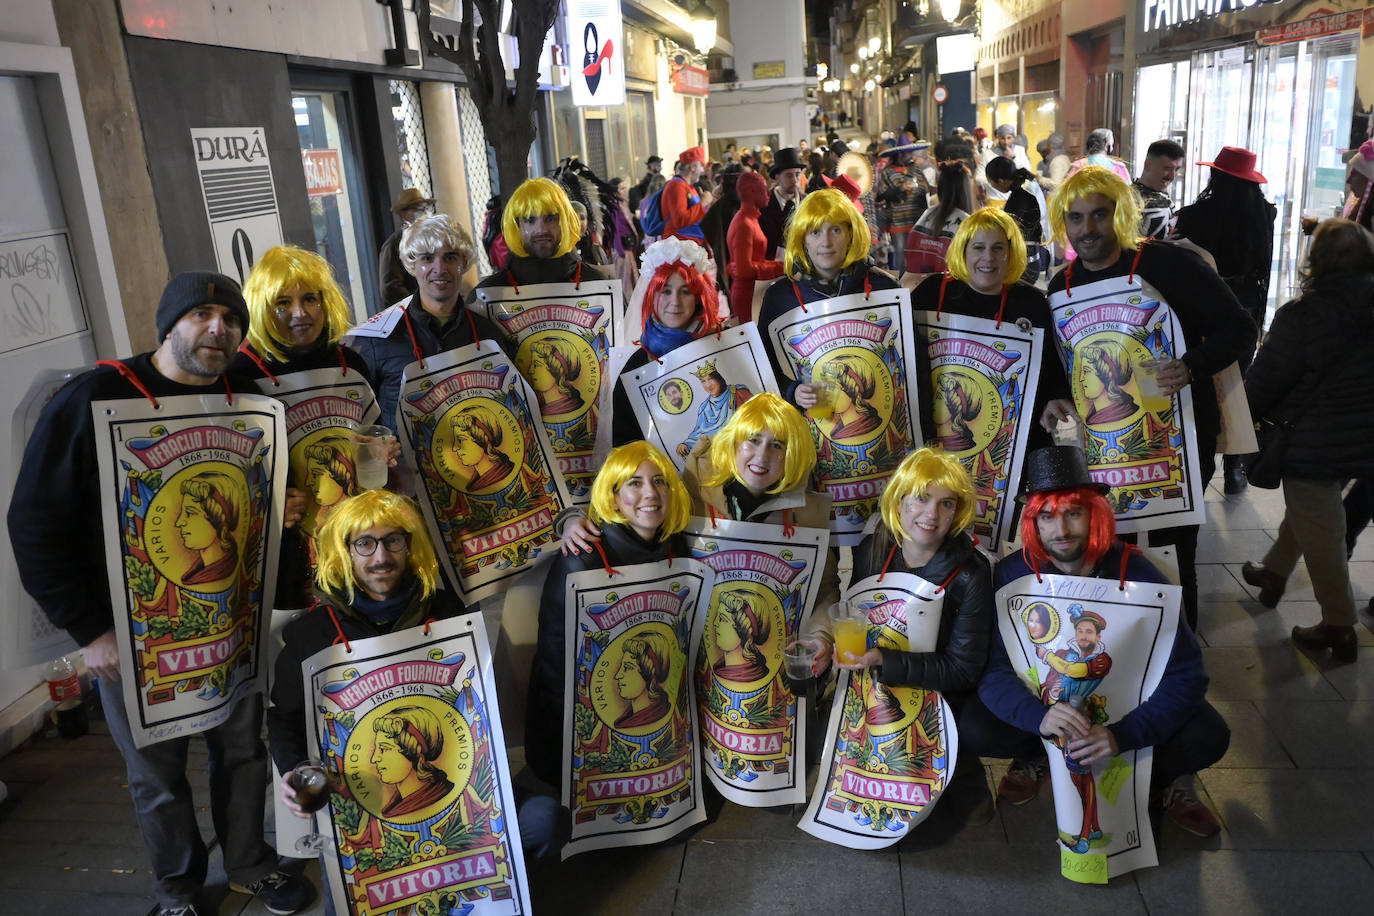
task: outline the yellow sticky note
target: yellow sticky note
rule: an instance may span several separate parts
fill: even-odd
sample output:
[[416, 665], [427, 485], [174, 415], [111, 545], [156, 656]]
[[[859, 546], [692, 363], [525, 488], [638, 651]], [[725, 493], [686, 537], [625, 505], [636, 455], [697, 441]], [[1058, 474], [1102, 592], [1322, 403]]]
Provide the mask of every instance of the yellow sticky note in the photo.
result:
[[1112, 806], [1116, 806], [1118, 797], [1122, 789], [1130, 779], [1133, 769], [1123, 756], [1117, 756], [1110, 761], [1097, 781], [1099, 791]]
[[1086, 884], [1106, 884], [1108, 880], [1108, 861], [1105, 853], [1075, 853], [1060, 844], [1061, 858], [1061, 872], [1064, 877], [1074, 882]]

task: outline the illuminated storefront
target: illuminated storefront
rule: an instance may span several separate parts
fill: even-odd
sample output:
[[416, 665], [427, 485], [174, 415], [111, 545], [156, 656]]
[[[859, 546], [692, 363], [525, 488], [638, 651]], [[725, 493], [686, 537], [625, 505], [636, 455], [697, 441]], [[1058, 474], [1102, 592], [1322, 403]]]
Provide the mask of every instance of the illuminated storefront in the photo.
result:
[[1321, 217], [1338, 214], [1344, 197], [1344, 169], [1341, 151], [1358, 145], [1367, 136], [1368, 116], [1356, 108], [1361, 44], [1371, 21], [1362, 0], [1324, 0], [1320, 3], [1291, 0], [1212, 0], [1201, 5], [1163, 0], [1136, 0], [1137, 10], [1128, 25], [1128, 45], [1133, 42], [1136, 58], [1131, 166], [1138, 173], [1148, 143], [1166, 137], [1185, 145], [1187, 166], [1174, 195], [1181, 202], [1192, 201], [1207, 183], [1208, 170], [1193, 163], [1209, 160], [1225, 145], [1246, 147], [1257, 153], [1259, 170], [1269, 179], [1264, 193], [1277, 206], [1270, 308], [1293, 295], [1304, 250], [1299, 226], [1304, 214]]

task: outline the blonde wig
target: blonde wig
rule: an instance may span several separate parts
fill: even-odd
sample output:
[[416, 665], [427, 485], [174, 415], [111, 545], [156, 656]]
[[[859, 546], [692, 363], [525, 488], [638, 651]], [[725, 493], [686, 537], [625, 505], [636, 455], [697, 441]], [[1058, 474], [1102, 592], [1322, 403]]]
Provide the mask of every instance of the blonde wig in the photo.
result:
[[1087, 166], [1064, 180], [1048, 202], [1052, 233], [1056, 242], [1063, 244], [1067, 243], [1066, 224], [1068, 210], [1080, 199], [1092, 194], [1102, 194], [1115, 202], [1116, 207], [1113, 219], [1114, 234], [1121, 250], [1134, 250], [1139, 243], [1139, 205], [1136, 194], [1121, 177], [1109, 169], [1097, 166]]
[[805, 242], [807, 233], [827, 223], [849, 227], [852, 238], [842, 266], [846, 267], [867, 257], [870, 249], [870, 233], [862, 214], [851, 200], [838, 190], [824, 189], [807, 194], [794, 212], [787, 226], [785, 250], [785, 267], [787, 276], [795, 276], [799, 270], [814, 274], [814, 268], [806, 251]]
[[668, 489], [668, 504], [665, 508], [664, 521], [659, 533], [659, 540], [663, 541], [685, 529], [690, 517], [690, 499], [677, 469], [662, 451], [647, 441], [639, 440], [613, 449], [598, 472], [592, 486], [589, 516], [598, 526], [607, 523], [627, 524], [627, 520], [620, 511], [616, 501], [618, 489], [636, 473], [641, 464], [648, 461], [666, 478]]
[[347, 302], [334, 278], [331, 266], [319, 254], [294, 246], [277, 246], [267, 250], [253, 266], [243, 288], [243, 295], [250, 311], [250, 323], [246, 336], [249, 343], [255, 350], [279, 362], [288, 361], [289, 342], [280, 335], [275, 319], [274, 308], [277, 298], [298, 287], [317, 293], [323, 310], [324, 326], [321, 338], [329, 347], [335, 345], [351, 325]]
[[357, 586], [349, 543], [358, 533], [376, 526], [396, 527], [406, 531], [411, 538], [407, 564], [420, 583], [422, 597], [427, 598], [435, 592], [438, 574], [438, 561], [427, 530], [416, 504], [408, 498], [385, 490], [377, 489], [365, 491], [338, 504], [321, 527], [317, 536], [317, 552], [316, 583], [322, 591], [346, 595], [349, 601], [354, 600]]
[[551, 214], [557, 214], [560, 230], [560, 240], [554, 258], [565, 256], [576, 247], [581, 235], [581, 223], [565, 190], [556, 182], [547, 178], [534, 178], [524, 182], [512, 193], [502, 218], [502, 230], [509, 252], [521, 257], [529, 257], [521, 235], [519, 222], [523, 219]]
[[473, 243], [467, 232], [447, 214], [436, 214], [421, 218], [407, 225], [403, 231], [398, 251], [406, 268], [412, 275], [419, 256], [451, 249], [460, 254], [465, 263], [464, 270], [472, 264], [475, 252]]
[[950, 244], [946, 258], [947, 270], [956, 279], [968, 284], [970, 276], [965, 255], [966, 247], [975, 234], [984, 230], [1000, 230], [1008, 241], [1008, 263], [1003, 283], [1008, 285], [1016, 282], [1025, 271], [1029, 259], [1023, 235], [1013, 218], [1002, 209], [985, 207], [974, 212], [961, 223]]
[[884, 523], [899, 545], [908, 538], [900, 519], [900, 502], [907, 495], [926, 495], [931, 484], [939, 484], [954, 493], [957, 503], [949, 534], [954, 535], [968, 527], [972, 520], [975, 507], [975, 493], [971, 478], [959, 460], [949, 453], [939, 449], [921, 448], [908, 456], [899, 466], [887, 483], [880, 499], [880, 509]]
[[779, 493], [792, 490], [808, 478], [817, 460], [816, 446], [809, 426], [795, 407], [776, 394], [762, 392], [751, 397], [737, 409], [726, 424], [713, 438], [710, 453], [712, 471], [704, 482], [709, 486], [720, 486], [732, 478], [742, 484], [737, 465], [736, 454], [740, 444], [767, 429], [786, 447], [782, 477], [767, 493]]

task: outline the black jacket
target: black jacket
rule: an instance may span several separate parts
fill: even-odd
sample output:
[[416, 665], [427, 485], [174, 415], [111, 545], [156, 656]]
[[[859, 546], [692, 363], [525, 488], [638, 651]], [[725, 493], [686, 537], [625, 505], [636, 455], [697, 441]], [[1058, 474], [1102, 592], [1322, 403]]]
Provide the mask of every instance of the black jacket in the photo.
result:
[[[336, 642], [341, 635], [351, 642], [388, 634], [423, 625], [427, 619], [447, 619], [464, 613], [464, 606], [452, 591], [437, 590], [428, 600], [420, 599], [418, 587], [410, 605], [393, 624], [378, 626], [356, 610], [342, 596], [317, 592], [320, 603], [282, 628], [284, 645], [275, 661], [270, 708], [266, 711], [270, 752], [279, 772], [286, 773], [297, 764], [319, 753], [307, 748], [306, 705], [302, 663], [311, 656]], [[331, 607], [338, 622], [337, 629], [329, 612]]]
[[798, 205], [797, 200], [788, 200], [786, 207], [780, 202], [776, 193], [770, 188], [767, 205], [760, 211], [759, 225], [765, 236], [767, 248], [766, 255], [770, 258], [784, 245], [786, 224]]
[[[938, 691], [952, 702], [975, 691], [986, 661], [993, 618], [993, 595], [990, 565], [965, 531], [949, 538], [928, 564], [918, 570], [908, 567], [898, 546], [886, 571], [911, 573], [938, 586], [948, 579], [936, 647], [934, 652], [907, 652], [883, 648], [883, 663], [877, 677], [887, 685], [918, 687]], [[853, 572], [854, 582], [881, 573], [895, 541], [885, 527], [881, 525], [855, 548]]]
[[[569, 574], [603, 567], [602, 555], [594, 550], [589, 553], [557, 557], [549, 568], [541, 595], [536, 649], [531, 670], [525, 720], [525, 753], [528, 764], [539, 778], [555, 787], [561, 785], [566, 663], [566, 579]], [[685, 558], [691, 556], [685, 538], [680, 534], [658, 543], [648, 543], [625, 525], [610, 523], [601, 526], [601, 542], [608, 562], [613, 568], [662, 560], [670, 556]]]
[[1292, 425], [1281, 462], [1284, 477], [1330, 481], [1374, 475], [1374, 274], [1345, 272], [1320, 278], [1309, 292], [1279, 309], [1246, 377], [1246, 392], [1253, 418], [1287, 419]]
[[[757, 321], [759, 333], [761, 337], [777, 382], [786, 399], [795, 405], [795, 392], [798, 382], [790, 379], [783, 369], [782, 356], [776, 352], [770, 326], [782, 316], [799, 305], [793, 279], [785, 276], [773, 282], [765, 292]], [[897, 289], [899, 283], [887, 272], [865, 262], [850, 265], [842, 270], [833, 284], [822, 285], [813, 278], [799, 278], [795, 281], [805, 303], [856, 293], [863, 293], [866, 275], [873, 290]]]
[[[1015, 323], [1022, 319], [1044, 332], [1041, 363], [1026, 452], [1054, 444], [1038, 420], [1049, 400], [1070, 398], [1071, 394], [1058, 349], [1051, 315], [1045, 295], [1032, 286], [1017, 282], [1008, 291], [1006, 305], [1002, 315], [1004, 322]], [[943, 306], [938, 301], [943, 275], [932, 275], [921, 282], [912, 292], [913, 311], [937, 311], [971, 317], [995, 319], [1001, 304], [1001, 296], [980, 293], [961, 281], [951, 279], [946, 288]], [[922, 393], [922, 430], [929, 436], [934, 429], [932, 408], [934, 393], [930, 380], [929, 342], [918, 338], [915, 346], [921, 382], [919, 389]]]
[[[100, 506], [111, 495], [100, 492], [92, 402], [110, 399], [141, 399], [145, 396], [112, 368], [97, 366], [71, 380], [54, 395], [42, 412], [25, 449], [8, 514], [9, 533], [22, 584], [55, 626], [67, 631], [79, 645], [85, 646], [113, 628], [113, 615], [106, 561], [107, 549]], [[219, 380], [208, 386], [184, 385], [164, 377], [152, 364], [150, 352], [123, 361], [155, 397], [190, 395], [224, 398], [225, 388]], [[243, 377], [226, 374], [234, 392], [259, 394], [256, 384]]]
[[[1214, 468], [1216, 442], [1220, 429], [1219, 407], [1211, 377], [1232, 363], [1246, 358], [1253, 349], [1257, 334], [1257, 325], [1241, 307], [1233, 292], [1197, 254], [1180, 246], [1164, 243], [1146, 244], [1139, 260], [1138, 275], [1158, 291], [1177, 317], [1188, 349], [1182, 358], [1192, 374], [1191, 390], [1199, 457], [1205, 483]], [[1097, 281], [1129, 274], [1136, 251], [1123, 251], [1113, 265], [1098, 271], [1086, 270], [1074, 261], [1071, 291]], [[1067, 269], [1057, 272], [1048, 285], [1050, 295], [1064, 289]]]
[[[497, 270], [483, 278], [476, 289], [509, 286], [511, 276], [518, 285], [571, 282], [578, 276], [579, 264], [581, 280], [597, 280], [612, 279], [612, 274], [605, 268], [583, 262], [578, 251], [576, 248], [561, 257], [545, 259], [529, 256], [523, 257], [510, 253], [505, 269]], [[477, 300], [475, 291], [466, 299], [469, 306]]]

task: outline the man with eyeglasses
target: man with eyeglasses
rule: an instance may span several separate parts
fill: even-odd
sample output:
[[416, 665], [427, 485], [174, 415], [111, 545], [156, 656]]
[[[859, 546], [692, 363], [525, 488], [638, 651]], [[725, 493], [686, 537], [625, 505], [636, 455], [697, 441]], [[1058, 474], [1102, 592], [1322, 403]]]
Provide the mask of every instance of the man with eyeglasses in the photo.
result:
[[[342, 642], [352, 642], [423, 626], [429, 621], [455, 617], [466, 610], [452, 591], [439, 590], [439, 566], [431, 539], [414, 501], [386, 490], [368, 490], [339, 504], [319, 530], [316, 572], [316, 606], [283, 628], [284, 645], [276, 660], [268, 727], [270, 753], [279, 772], [284, 774], [306, 759], [319, 756], [319, 748], [307, 748], [306, 714], [314, 707], [305, 699], [301, 663], [323, 648]], [[310, 817], [300, 807], [295, 791], [282, 779], [281, 792], [284, 805], [299, 816]]]

